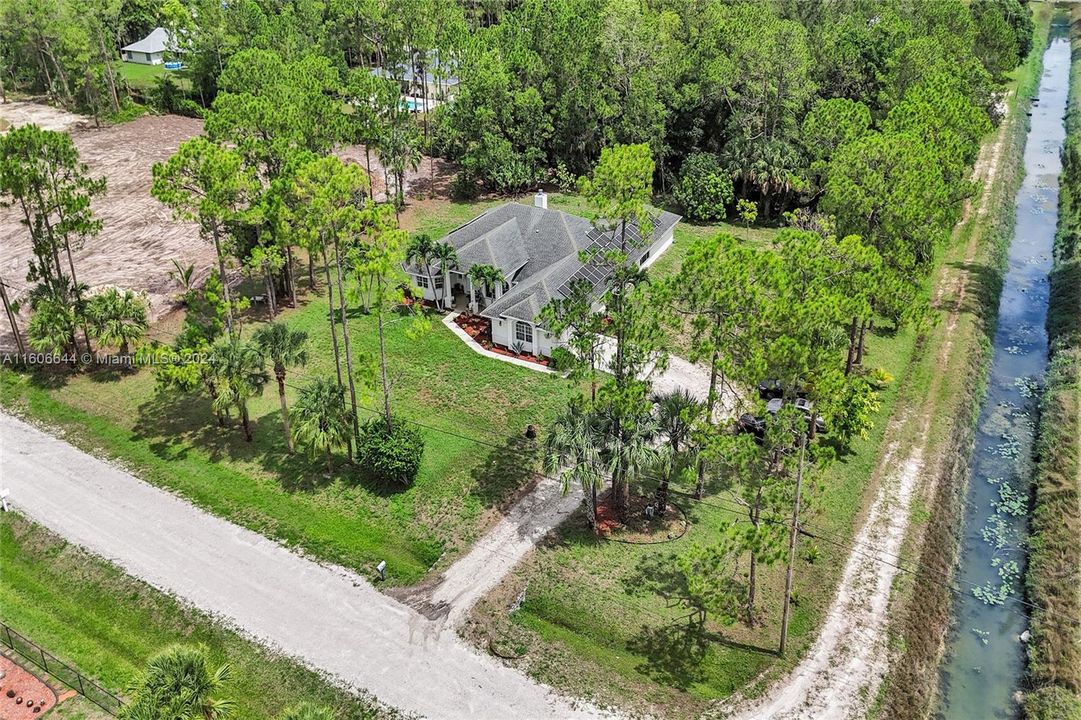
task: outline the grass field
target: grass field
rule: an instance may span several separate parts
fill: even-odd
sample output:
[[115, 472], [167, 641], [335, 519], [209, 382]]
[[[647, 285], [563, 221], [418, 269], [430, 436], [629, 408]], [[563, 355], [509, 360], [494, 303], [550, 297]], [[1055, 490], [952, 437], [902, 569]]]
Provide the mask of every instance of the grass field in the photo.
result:
[[[388, 562], [388, 581], [404, 585], [418, 580], [442, 558], [444, 564], [464, 549], [495, 518], [493, 509], [527, 483], [535, 464], [523, 434], [528, 423], [543, 426], [576, 390], [569, 381], [474, 354], [433, 316], [430, 331], [418, 340], [406, 338], [406, 322], [391, 322], [387, 337], [396, 412], [423, 425], [426, 447], [421, 472], [414, 485], [403, 491], [366, 485], [355, 468], [339, 462], [334, 477], [328, 479], [320, 458], [286, 454], [275, 386], [251, 403], [256, 440], [246, 444], [238, 429], [218, 429], [206, 398], [157, 393], [151, 370], [121, 376], [105, 373], [60, 377], [56, 387], [46, 387], [47, 379], [0, 370], [0, 403], [61, 428], [77, 443], [116, 458], [152, 483], [174, 490], [211, 512], [324, 558], [366, 572], [382, 558]], [[291, 326], [309, 331], [311, 363], [288, 376], [290, 386], [303, 386], [307, 377], [334, 375], [325, 299], [313, 298], [309, 304], [286, 314]], [[349, 321], [355, 354], [377, 352], [373, 318], [357, 313]], [[375, 394], [368, 389], [360, 397], [365, 407], [375, 407]]]
[[119, 62], [117, 66], [118, 73], [121, 79], [134, 89], [143, 92], [153, 89], [156, 85], [158, 79], [168, 73], [181, 89], [188, 90], [191, 86], [190, 82], [181, 72], [166, 70], [163, 64], [149, 65], [131, 62]]
[[[123, 693], [138, 677], [147, 660], [169, 644], [195, 644], [204, 646], [215, 664], [228, 663], [233, 673], [224, 693], [237, 703], [237, 718], [267, 720], [302, 698], [334, 709], [339, 720], [357, 720], [390, 716], [380, 708], [329, 685], [321, 676], [274, 654], [222, 627], [202, 613], [186, 608], [170, 597], [124, 574], [121, 570], [69, 544], [11, 512], [0, 515], [0, 619], [113, 692]], [[95, 719], [104, 716], [82, 700], [57, 712], [57, 717]]]

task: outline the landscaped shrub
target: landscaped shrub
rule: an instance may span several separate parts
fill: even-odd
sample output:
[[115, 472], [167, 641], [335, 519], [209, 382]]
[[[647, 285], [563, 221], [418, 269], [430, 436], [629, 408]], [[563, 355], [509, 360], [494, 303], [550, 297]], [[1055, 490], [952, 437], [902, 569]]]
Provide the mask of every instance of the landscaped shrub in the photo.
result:
[[361, 426], [356, 455], [361, 472], [376, 482], [393, 485], [409, 486], [416, 478], [424, 451], [424, 439], [420, 432], [412, 425], [396, 418], [393, 421], [392, 430], [388, 430], [385, 420], [381, 417], [370, 420]]
[[680, 179], [674, 191], [675, 198], [683, 208], [686, 215], [690, 219], [707, 221], [724, 219], [726, 215], [726, 206], [732, 202], [734, 195], [732, 179], [720, 166], [715, 155], [708, 153], [696, 153], [689, 156], [682, 165]]
[[565, 372], [571, 370], [576, 363], [576, 359], [572, 352], [563, 347], [556, 347], [552, 349], [550, 356], [550, 367], [558, 372]]

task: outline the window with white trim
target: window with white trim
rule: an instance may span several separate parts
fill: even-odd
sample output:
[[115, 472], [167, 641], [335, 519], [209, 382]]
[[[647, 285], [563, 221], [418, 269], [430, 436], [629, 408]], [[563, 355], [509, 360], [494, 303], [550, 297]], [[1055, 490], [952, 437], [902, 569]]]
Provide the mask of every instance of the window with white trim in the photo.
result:
[[533, 328], [531, 324], [524, 322], [517, 322], [515, 329], [515, 340], [524, 344], [533, 344]]
[[421, 288], [429, 288], [429, 282], [427, 276], [421, 275], [416, 276], [417, 286]]

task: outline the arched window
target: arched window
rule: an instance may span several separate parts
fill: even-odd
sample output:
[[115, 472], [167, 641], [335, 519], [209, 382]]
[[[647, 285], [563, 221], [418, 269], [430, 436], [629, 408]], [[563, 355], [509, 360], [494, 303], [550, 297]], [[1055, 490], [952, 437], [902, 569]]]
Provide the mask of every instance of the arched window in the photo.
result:
[[515, 340], [524, 344], [533, 344], [533, 328], [531, 324], [520, 321], [516, 323], [515, 332]]

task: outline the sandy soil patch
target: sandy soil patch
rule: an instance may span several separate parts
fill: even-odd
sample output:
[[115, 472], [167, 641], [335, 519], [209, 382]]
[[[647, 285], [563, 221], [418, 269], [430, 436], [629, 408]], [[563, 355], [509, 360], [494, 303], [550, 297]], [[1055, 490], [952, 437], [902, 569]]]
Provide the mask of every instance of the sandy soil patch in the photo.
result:
[[0, 125], [13, 128], [28, 124], [36, 124], [46, 130], [61, 131], [73, 130], [77, 128], [94, 126], [92, 119], [44, 104], [22, 101], [8, 102], [0, 105], [0, 120], [6, 121]]
[[[168, 115], [142, 117], [131, 122], [102, 129], [75, 128], [72, 137], [92, 175], [107, 178], [108, 191], [94, 202], [95, 213], [104, 223], [103, 230], [74, 254], [78, 279], [94, 288], [112, 284], [148, 293], [152, 319], [156, 320], [169, 311], [178, 288], [168, 275], [173, 259], [195, 265], [201, 277], [213, 263], [213, 248], [200, 239], [195, 224], [174, 221], [169, 210], [150, 195], [152, 164], [166, 160], [182, 142], [202, 132], [202, 121], [184, 117]], [[0, 274], [6, 283], [19, 288], [13, 292], [18, 297], [24, 297], [30, 289], [25, 278], [31, 251], [29, 236], [15, 208], [0, 208]], [[5, 322], [0, 329], [0, 348], [11, 348], [15, 343]], [[23, 313], [24, 331], [27, 314], [25, 307]]]

